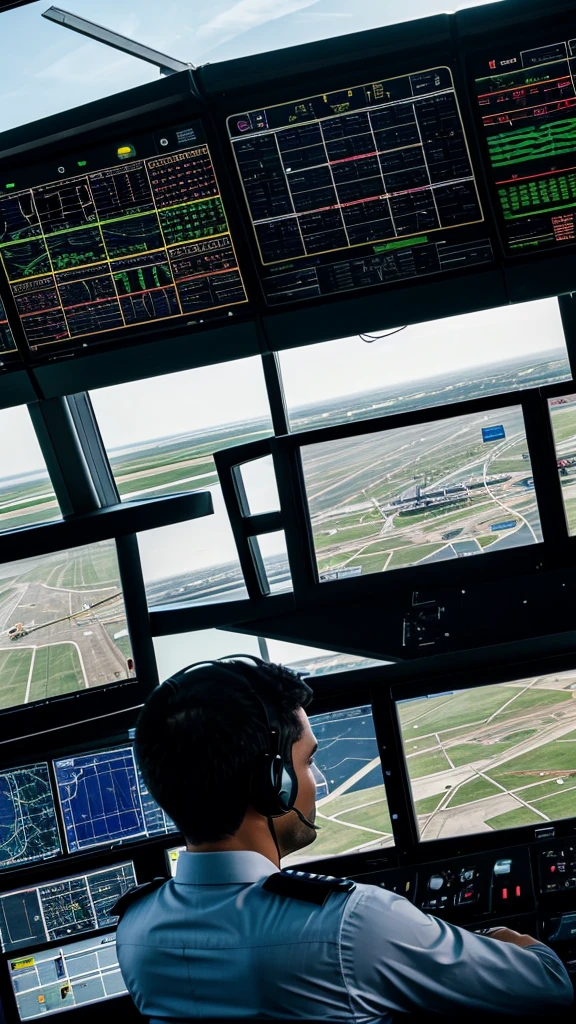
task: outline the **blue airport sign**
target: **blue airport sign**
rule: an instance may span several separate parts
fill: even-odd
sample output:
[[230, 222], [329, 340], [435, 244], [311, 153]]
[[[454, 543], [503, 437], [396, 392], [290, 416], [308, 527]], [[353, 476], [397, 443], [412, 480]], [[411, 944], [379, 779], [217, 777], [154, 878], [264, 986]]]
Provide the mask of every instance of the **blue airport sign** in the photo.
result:
[[482, 429], [482, 438], [484, 443], [498, 440], [505, 439], [506, 435], [503, 425], [497, 425]]
[[507, 520], [495, 524], [491, 524], [490, 530], [494, 532], [502, 530], [513, 529], [517, 524], [517, 520]]

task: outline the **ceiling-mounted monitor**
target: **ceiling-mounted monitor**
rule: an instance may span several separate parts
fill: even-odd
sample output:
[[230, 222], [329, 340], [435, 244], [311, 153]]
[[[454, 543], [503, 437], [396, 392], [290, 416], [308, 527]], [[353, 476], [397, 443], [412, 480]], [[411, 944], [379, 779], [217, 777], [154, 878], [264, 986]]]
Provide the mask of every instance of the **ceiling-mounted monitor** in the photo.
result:
[[410, 68], [410, 73], [369, 80], [344, 80], [337, 91], [295, 96], [287, 102], [240, 111], [227, 119], [228, 132], [253, 232], [265, 300], [270, 307], [357, 291], [492, 263], [493, 256], [451, 69], [441, 65]]
[[0, 135], [0, 265], [8, 281], [21, 335], [35, 359], [45, 361], [61, 352], [82, 351], [108, 341], [116, 345], [180, 329], [231, 317], [247, 305], [247, 297], [204, 123], [198, 112], [188, 72], [182, 72], [173, 84], [166, 80]]
[[533, 36], [532, 43], [521, 39], [521, 30], [507, 33], [505, 41], [498, 35], [494, 44], [487, 44], [470, 58], [473, 94], [486, 154], [485, 164], [500, 225], [504, 250], [507, 256], [524, 256], [550, 249], [559, 251], [576, 242], [576, 87], [574, 77], [576, 70], [576, 38], [570, 38], [566, 29], [550, 27]]

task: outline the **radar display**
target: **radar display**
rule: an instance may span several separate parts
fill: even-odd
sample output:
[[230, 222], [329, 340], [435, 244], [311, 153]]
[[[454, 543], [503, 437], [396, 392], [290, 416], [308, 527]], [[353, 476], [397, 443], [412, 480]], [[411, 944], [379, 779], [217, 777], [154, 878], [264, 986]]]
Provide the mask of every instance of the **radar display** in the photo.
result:
[[61, 848], [47, 763], [41, 763], [0, 771], [0, 864], [2, 868], [45, 860], [60, 854]]
[[27, 1020], [76, 1006], [89, 1004], [124, 994], [126, 990], [118, 963], [114, 933], [108, 933], [39, 952], [35, 951], [22, 957], [9, 960], [10, 979], [13, 988], [20, 1020]]
[[483, 216], [450, 68], [439, 67], [228, 117], [228, 130], [262, 265], [262, 282], [268, 304], [280, 304], [404, 280], [492, 261], [491, 243], [480, 228]]
[[54, 760], [54, 766], [68, 849], [70, 853], [98, 846], [108, 846], [128, 840], [177, 831], [175, 826], [153, 800], [146, 788], [136, 764], [132, 747], [124, 747]]
[[[70, 175], [64, 165], [43, 172], [63, 175], [60, 181], [34, 181], [34, 171], [22, 172], [27, 188], [21, 189], [17, 180], [0, 190], [0, 259], [8, 278], [26, 339], [32, 351], [47, 345], [66, 344], [89, 336], [98, 338], [129, 327], [144, 327], [161, 321], [223, 310], [247, 301], [213, 164], [200, 122], [181, 130], [174, 129], [157, 137], [147, 137], [141, 148], [155, 153], [126, 161], [126, 152], [136, 157], [136, 146], [112, 148], [104, 156], [119, 165], [98, 167]], [[83, 167], [99, 161], [86, 159], [75, 163]], [[0, 344], [2, 340], [2, 312], [0, 307]]]
[[500, 215], [504, 247], [509, 255], [525, 254], [576, 242], [576, 88], [574, 76], [576, 69], [576, 39], [571, 39], [522, 50], [514, 46], [489, 53], [477, 61], [477, 73], [474, 80], [477, 106], [488, 154], [488, 172]]
[[37, 943], [57, 941], [90, 931], [115, 925], [118, 918], [111, 915], [110, 910], [123, 893], [136, 884], [133, 862], [127, 862], [107, 868], [34, 886], [0, 895], [0, 932], [3, 950], [8, 952]]

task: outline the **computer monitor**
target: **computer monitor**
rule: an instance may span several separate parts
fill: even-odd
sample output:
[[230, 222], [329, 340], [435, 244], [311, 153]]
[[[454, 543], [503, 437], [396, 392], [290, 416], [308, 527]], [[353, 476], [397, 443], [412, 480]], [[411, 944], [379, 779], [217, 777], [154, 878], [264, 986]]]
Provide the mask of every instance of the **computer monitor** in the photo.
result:
[[53, 762], [58, 798], [64, 825], [64, 832], [68, 852], [72, 853], [103, 846], [109, 847], [130, 840], [171, 833], [178, 830], [152, 798], [136, 765], [133, 746], [125, 746], [88, 752], [57, 758]]
[[165, 854], [167, 867], [170, 872], [171, 877], [175, 877], [180, 853], [186, 850], [186, 846], [179, 846], [166, 849]]
[[215, 316], [231, 316], [247, 299], [204, 128], [200, 120], [161, 125], [157, 130], [134, 130], [133, 119], [125, 118], [122, 126], [112, 125], [97, 144], [72, 143], [75, 148], [34, 158], [4, 174], [0, 192], [0, 262], [8, 280], [24, 336], [32, 353], [42, 357], [64, 350], [79, 349], [176, 325], [194, 324]]
[[451, 68], [444, 66], [429, 66], [389, 78], [344, 80], [337, 91], [290, 96], [288, 102], [242, 110], [227, 119], [228, 133], [251, 225], [265, 300], [272, 307], [375, 287], [492, 263], [493, 255], [472, 165]]
[[62, 851], [48, 766], [44, 761], [0, 770], [0, 869], [40, 862], [58, 856]]
[[305, 445], [300, 450], [320, 582], [477, 555], [541, 541], [538, 509], [521, 407], [509, 407], [408, 426]]
[[17, 890], [0, 894], [0, 938], [3, 950], [9, 952], [43, 943], [58, 942], [88, 932], [115, 925], [117, 920], [110, 912], [116, 901], [130, 888], [137, 884], [133, 862], [129, 861], [108, 867], [46, 882], [36, 884]]
[[363, 705], [310, 716], [310, 725], [318, 743], [318, 749], [314, 756], [313, 769], [316, 782], [316, 824], [321, 827], [313, 844], [283, 859], [283, 865], [369, 850], [375, 850], [393, 845], [394, 839], [384, 784], [378, 745], [375, 734], [371, 706]]
[[20, 1020], [24, 1021], [80, 1006], [84, 1006], [124, 994], [126, 990], [117, 959], [115, 933], [109, 932], [49, 949], [34, 951], [8, 961], [11, 982]]
[[5, 308], [0, 297], [0, 363], [6, 353], [16, 353], [16, 347], [12, 333], [9, 325]]
[[494, 684], [432, 693], [396, 703], [403, 745], [421, 840], [425, 841], [527, 825], [546, 827], [552, 820], [576, 816], [576, 770], [573, 753], [576, 740], [576, 706], [572, 695], [576, 686], [576, 670], [569, 670]]
[[567, 37], [565, 28], [544, 31], [530, 43], [513, 33], [489, 45], [470, 59], [473, 81], [473, 92], [487, 159], [485, 163], [499, 220], [504, 249], [509, 256], [529, 256], [550, 248], [558, 251], [576, 243], [576, 169], [574, 165], [576, 90], [574, 71], [576, 56], [576, 39]]
[[[0, 710], [131, 678], [134, 672], [115, 542], [108, 540], [0, 565]], [[39, 498], [33, 494], [30, 499], [34, 504]]]

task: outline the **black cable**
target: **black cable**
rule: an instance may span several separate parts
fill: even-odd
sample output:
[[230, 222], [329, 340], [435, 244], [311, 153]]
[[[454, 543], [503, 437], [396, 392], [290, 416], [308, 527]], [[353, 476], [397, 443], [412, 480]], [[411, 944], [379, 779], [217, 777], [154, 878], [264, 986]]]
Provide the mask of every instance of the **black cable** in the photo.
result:
[[406, 329], [408, 325], [405, 325], [392, 331], [376, 335], [365, 333], [360, 333], [359, 338], [363, 341], [369, 343], [387, 338]]

